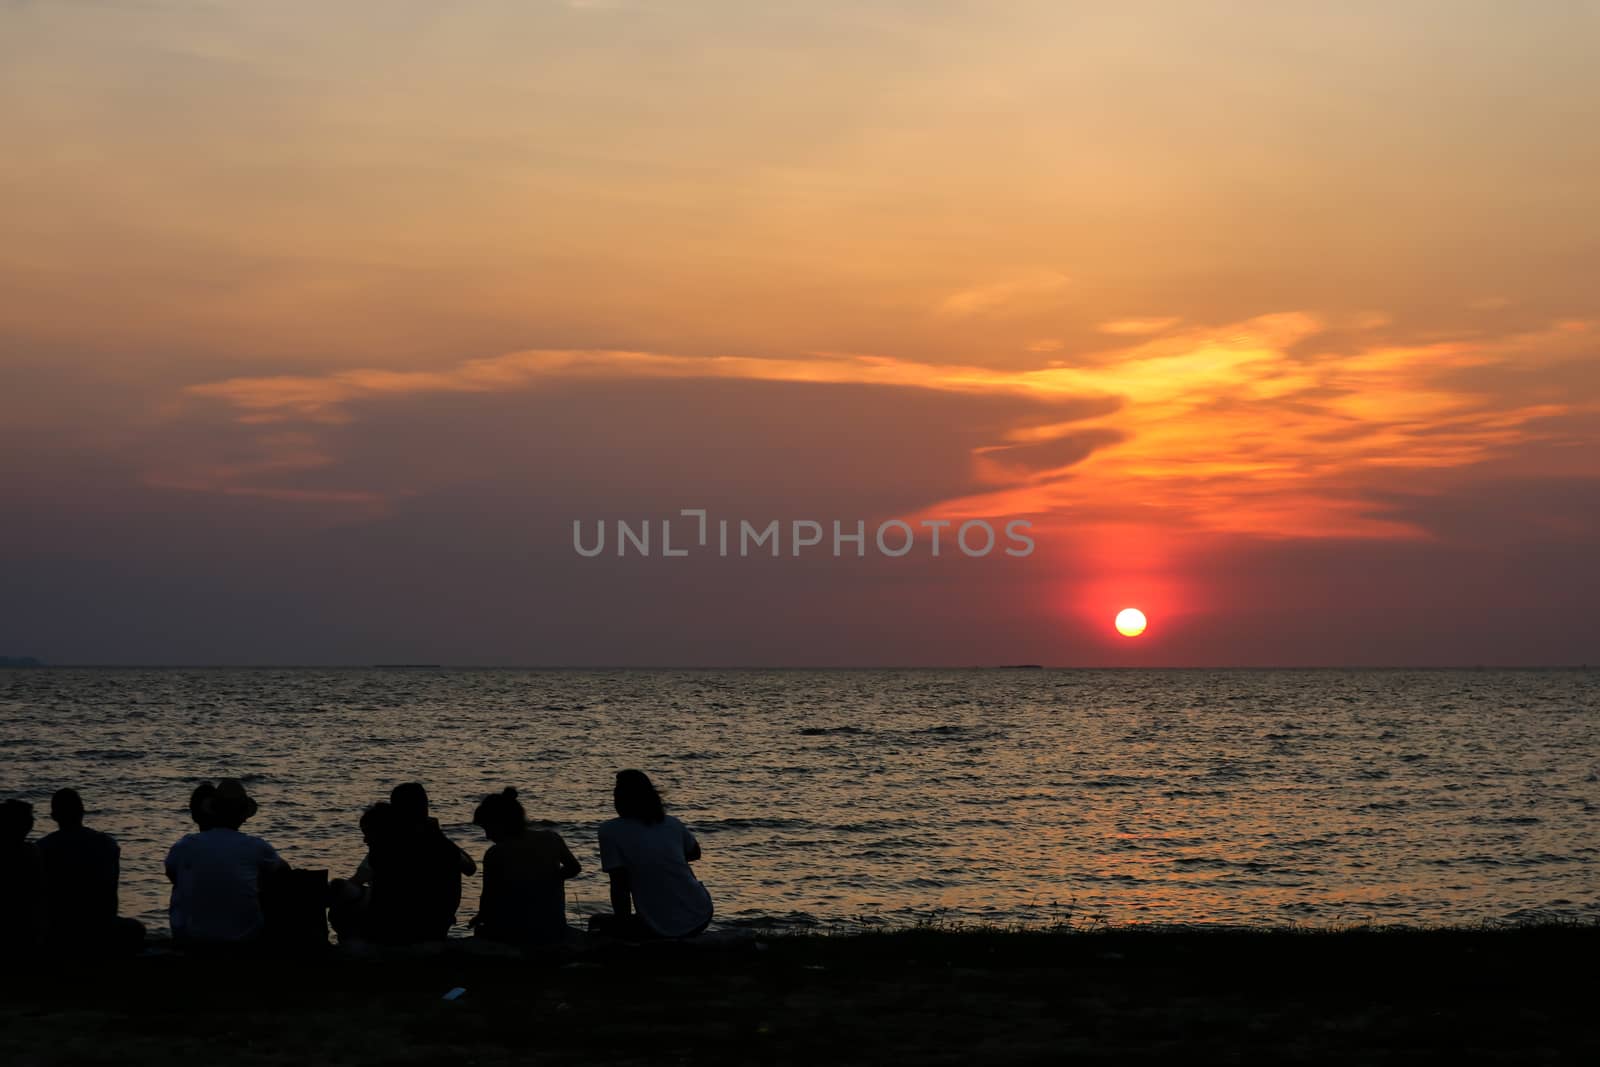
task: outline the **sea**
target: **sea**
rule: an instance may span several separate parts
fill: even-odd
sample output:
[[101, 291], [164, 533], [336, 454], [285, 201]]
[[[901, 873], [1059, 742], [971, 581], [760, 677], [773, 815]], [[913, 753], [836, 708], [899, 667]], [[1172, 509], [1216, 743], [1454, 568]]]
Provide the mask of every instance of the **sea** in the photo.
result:
[[[91, 824], [121, 842], [122, 910], [159, 932], [166, 928], [165, 851], [191, 827], [186, 804], [194, 784], [221, 776], [240, 778], [261, 807], [245, 829], [270, 841], [291, 864], [348, 876], [364, 856], [357, 818], [400, 781], [424, 782], [444, 830], [478, 857], [487, 844], [469, 819], [483, 794], [515, 785], [531, 815], [561, 833], [586, 870], [567, 886], [572, 921], [610, 907], [595, 843], [617, 769], [643, 768], [704, 846], [697, 872], [714, 897], [719, 927], [847, 929], [925, 924], [1209, 924], [1331, 928], [1369, 924], [1425, 927], [1600, 919], [1600, 672], [1581, 670], [898, 670], [46, 669], [0, 670], [0, 796], [32, 801], [42, 836], [52, 790], [71, 785], [83, 794]], [[460, 922], [474, 912], [479, 887], [467, 880]]]

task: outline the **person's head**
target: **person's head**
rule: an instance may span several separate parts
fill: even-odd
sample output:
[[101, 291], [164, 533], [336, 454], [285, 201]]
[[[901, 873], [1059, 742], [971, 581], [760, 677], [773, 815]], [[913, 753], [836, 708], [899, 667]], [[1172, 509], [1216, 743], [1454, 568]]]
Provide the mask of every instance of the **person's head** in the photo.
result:
[[9, 799], [0, 804], [0, 843], [19, 843], [25, 841], [34, 824], [32, 804], [14, 799]]
[[392, 804], [385, 801], [380, 801], [368, 807], [360, 818], [360, 825], [365, 843], [370, 848], [381, 847], [394, 833], [396, 818]]
[[651, 824], [656, 824], [664, 821], [665, 813], [659, 793], [647, 775], [642, 770], [628, 769], [617, 773], [613, 796], [615, 810], [619, 816]]
[[486, 837], [497, 842], [518, 836], [525, 832], [527, 825], [526, 813], [520, 802], [516, 788], [508, 787], [499, 793], [486, 795], [474, 812], [473, 823], [484, 830]]
[[82, 826], [85, 815], [84, 803], [75, 789], [63, 788], [52, 794], [50, 812], [51, 818], [63, 829], [70, 829]]
[[397, 819], [408, 824], [423, 822], [429, 817], [429, 797], [422, 784], [415, 782], [408, 782], [396, 786], [391, 790], [390, 801]]
[[189, 803], [189, 809], [192, 819], [200, 831], [209, 830], [216, 825], [209, 812], [209, 803], [216, 791], [216, 786], [209, 782], [203, 782], [193, 790]]
[[203, 814], [209, 819], [213, 826], [236, 830], [257, 812], [258, 807], [239, 781], [225, 778], [218, 781], [214, 791], [203, 804]]

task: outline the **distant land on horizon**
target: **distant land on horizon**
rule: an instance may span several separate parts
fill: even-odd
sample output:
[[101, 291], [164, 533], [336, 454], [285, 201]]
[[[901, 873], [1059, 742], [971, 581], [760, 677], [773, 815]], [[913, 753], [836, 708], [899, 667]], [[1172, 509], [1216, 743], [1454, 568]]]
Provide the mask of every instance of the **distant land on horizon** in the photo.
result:
[[436, 671], [758, 671], [787, 672], [824, 671], [1322, 671], [1588, 671], [1597, 668], [1589, 663], [1567, 664], [1112, 664], [1048, 664], [1020, 663], [974, 664], [779, 665], [769, 664], [503, 664], [427, 662], [277, 663], [196, 663], [166, 662], [98, 663], [48, 662], [32, 657], [0, 656], [0, 668], [30, 668], [116, 670], [318, 670], [341, 671], [376, 670]]

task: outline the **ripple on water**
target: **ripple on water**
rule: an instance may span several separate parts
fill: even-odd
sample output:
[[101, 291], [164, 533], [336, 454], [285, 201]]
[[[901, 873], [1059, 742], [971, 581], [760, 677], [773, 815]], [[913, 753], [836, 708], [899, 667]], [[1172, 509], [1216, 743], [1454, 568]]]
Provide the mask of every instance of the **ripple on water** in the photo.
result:
[[124, 908], [155, 924], [165, 920], [164, 848], [187, 829], [187, 794], [197, 780], [226, 773], [242, 779], [262, 806], [251, 826], [295, 863], [347, 874], [360, 859], [359, 812], [403, 779], [427, 782], [442, 824], [477, 855], [485, 844], [467, 819], [482, 793], [516, 784], [532, 817], [559, 829], [589, 870], [568, 895], [578, 913], [605, 907], [593, 835], [610, 811], [611, 776], [618, 767], [645, 766], [707, 848], [699, 873], [714, 892], [722, 925], [917, 921], [931, 914], [1008, 922], [1055, 921], [1068, 900], [1075, 915], [1158, 922], [1352, 922], [1369, 915], [1410, 923], [1501, 921], [1516, 915], [1583, 919], [1600, 911], [1597, 736], [1600, 678], [1595, 672], [1216, 671], [524, 672], [516, 671], [0, 671], [0, 785], [41, 806], [61, 784], [83, 790], [95, 823], [123, 842]]

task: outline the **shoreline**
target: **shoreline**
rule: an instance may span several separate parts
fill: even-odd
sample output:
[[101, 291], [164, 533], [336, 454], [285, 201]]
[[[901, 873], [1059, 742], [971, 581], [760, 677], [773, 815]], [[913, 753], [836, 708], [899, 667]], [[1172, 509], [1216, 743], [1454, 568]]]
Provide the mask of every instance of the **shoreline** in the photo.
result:
[[317, 952], [310, 958], [224, 959], [163, 954], [7, 971], [0, 1059], [15, 1064], [74, 1062], [156, 1063], [193, 1055], [275, 1067], [293, 1062], [700, 1062], [870, 1062], [913, 1057], [929, 1063], [1009, 1062], [1067, 1058], [1112, 1063], [1245, 1058], [1271, 1062], [1410, 1062], [1443, 1054], [1480, 1062], [1563, 1062], [1600, 1057], [1600, 1032], [1586, 975], [1600, 947], [1600, 922], [1503, 928], [1355, 928], [1335, 931], [1231, 928], [937, 929], [716, 937], [686, 943], [604, 944], [530, 954], [483, 953], [463, 942], [431, 951]]

